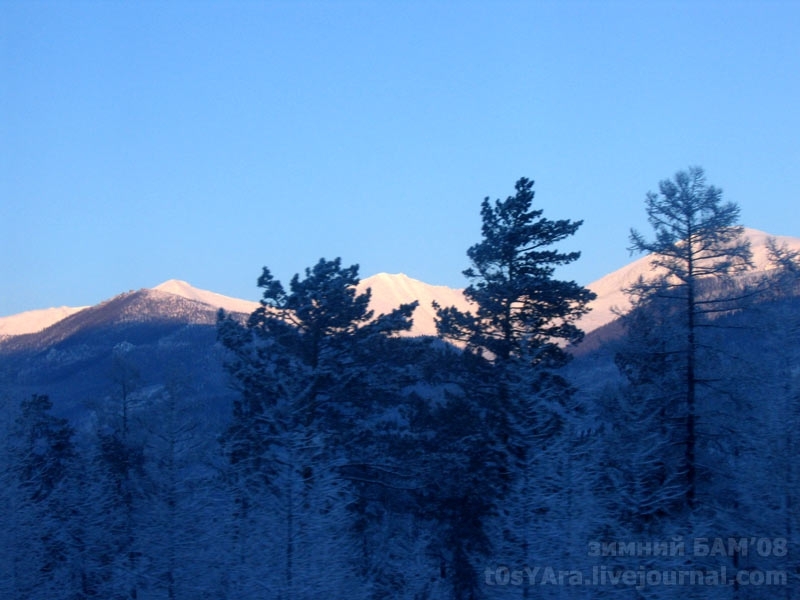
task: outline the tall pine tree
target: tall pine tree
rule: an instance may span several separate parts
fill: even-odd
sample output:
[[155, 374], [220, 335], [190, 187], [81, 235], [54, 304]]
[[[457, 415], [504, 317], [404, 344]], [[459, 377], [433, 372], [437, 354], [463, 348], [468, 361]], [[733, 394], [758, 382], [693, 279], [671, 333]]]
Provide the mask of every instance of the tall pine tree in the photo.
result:
[[[481, 514], [455, 516], [456, 521], [471, 523], [472, 536], [488, 535], [487, 523], [492, 515], [503, 515], [499, 530], [507, 532], [495, 545], [517, 546], [517, 558], [531, 560], [530, 544], [536, 535], [528, 525], [534, 510], [543, 515], [555, 506], [554, 492], [566, 493], [565, 481], [554, 481], [552, 476], [568, 478], [568, 468], [553, 468], [552, 461], [562, 461], [555, 440], [566, 440], [573, 411], [571, 386], [555, 372], [569, 361], [563, 345], [580, 341], [583, 335], [576, 323], [595, 295], [575, 282], [555, 278], [556, 268], [576, 261], [580, 252], [564, 252], [555, 247], [576, 232], [583, 222], [543, 218], [543, 210], [533, 208], [533, 181], [523, 178], [515, 183], [516, 194], [503, 201], [484, 199], [481, 208], [483, 240], [468, 249], [471, 266], [463, 272], [471, 282], [464, 294], [476, 308], [467, 312], [437, 306], [437, 326], [440, 336], [464, 346], [467, 354], [474, 357], [466, 396], [487, 428], [488, 445], [493, 457], [482, 480], [496, 482], [490, 496], [477, 505], [468, 501], [471, 493], [465, 489], [459, 505], [466, 510], [481, 510]], [[534, 480], [546, 473], [553, 489], [534, 486]], [[478, 461], [467, 466], [480, 469], [487, 461]], [[472, 597], [472, 592], [466, 591], [460, 597]]]
[[[220, 320], [219, 338], [232, 355], [227, 367], [241, 390], [241, 398], [235, 402], [233, 422], [224, 439], [236, 482], [238, 521], [255, 523], [272, 528], [269, 562], [258, 585], [273, 594], [288, 597], [315, 597], [323, 593], [340, 594], [356, 586], [355, 545], [348, 542], [354, 493], [343, 473], [348, 462], [347, 428], [363, 419], [370, 400], [368, 390], [373, 358], [368, 354], [375, 337], [384, 337], [410, 328], [414, 304], [404, 305], [385, 315], [375, 315], [369, 308], [370, 292], [357, 293], [358, 266], [343, 268], [340, 260], [322, 260], [291, 280], [288, 292], [265, 268], [257, 284], [264, 290], [261, 305], [243, 327], [230, 318]], [[239, 585], [256, 593], [251, 576], [243, 578]], [[243, 527], [238, 527], [240, 548], [249, 543]], [[246, 571], [246, 563], [237, 570]]]

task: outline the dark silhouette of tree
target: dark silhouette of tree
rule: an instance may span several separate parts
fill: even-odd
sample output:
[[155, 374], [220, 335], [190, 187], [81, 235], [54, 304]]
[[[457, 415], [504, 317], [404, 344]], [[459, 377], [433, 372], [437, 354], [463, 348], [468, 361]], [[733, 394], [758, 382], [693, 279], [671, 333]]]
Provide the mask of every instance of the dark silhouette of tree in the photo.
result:
[[257, 283], [264, 290], [260, 308], [251, 315], [245, 326], [223, 315], [219, 323], [219, 339], [232, 355], [227, 367], [242, 394], [234, 404], [233, 421], [223, 440], [236, 480], [238, 519], [248, 519], [265, 509], [281, 522], [269, 564], [274, 587], [290, 595], [311, 595], [353, 585], [352, 545], [345, 535], [351, 525], [347, 506], [353, 502], [353, 491], [345, 477], [348, 461], [346, 429], [364, 422], [370, 406], [371, 373], [375, 360], [368, 352], [377, 339], [410, 329], [415, 303], [401, 306], [387, 315], [376, 315], [369, 309], [370, 291], [357, 293], [358, 265], [343, 268], [339, 259], [321, 260], [301, 278], [295, 274], [287, 292], [265, 267]]
[[36, 394], [21, 402], [18, 415], [8, 432], [5, 460], [0, 478], [4, 486], [2, 527], [11, 536], [3, 550], [4, 576], [0, 582], [0, 588], [11, 597], [54, 597], [59, 594], [75, 590], [75, 580], [79, 575], [78, 555], [81, 542], [81, 532], [74, 515], [76, 462], [78, 458], [73, 441], [74, 431], [67, 421], [52, 414], [53, 404], [47, 395]]
[[[470, 502], [472, 489], [450, 490], [462, 494], [454, 499], [449, 531], [459, 534], [450, 538], [453, 558], [467, 561], [488, 549], [486, 523], [491, 516], [498, 513], [507, 494], [513, 492], [521, 520], [529, 507], [535, 468], [547, 470], [544, 447], [556, 450], [555, 438], [564, 431], [564, 415], [573, 410], [569, 403], [573, 390], [555, 371], [570, 360], [563, 345], [578, 343], [584, 335], [575, 324], [595, 295], [575, 282], [556, 279], [555, 268], [575, 262], [581, 253], [560, 251], [556, 245], [573, 235], [583, 222], [546, 219], [541, 209], [533, 209], [533, 181], [522, 178], [515, 183], [515, 195], [492, 203], [487, 197], [481, 205], [483, 239], [466, 251], [472, 265], [463, 273], [471, 282], [464, 295], [476, 306], [472, 312], [437, 306], [437, 329], [441, 337], [463, 346], [471, 357], [465, 397], [472, 406], [458, 409], [465, 415], [480, 415], [483, 425], [481, 460], [465, 464], [464, 482], [476, 476], [482, 481], [480, 502]], [[455, 564], [453, 570], [461, 578], [456, 588], [457, 598], [473, 597], [478, 584], [474, 577], [471, 588], [465, 587], [465, 573], [478, 571], [473, 564]], [[517, 542], [526, 561], [528, 557], [529, 535], [523, 534]], [[543, 503], [552, 504], [552, 495], [540, 488]], [[516, 508], [502, 505], [503, 513], [510, 515]]]
[[71, 439], [74, 434], [66, 419], [56, 417], [51, 414], [53, 404], [47, 395], [34, 394], [31, 398], [21, 403], [21, 414], [17, 422], [17, 433], [20, 444], [18, 449], [20, 453], [16, 463], [23, 486], [28, 492], [31, 501], [38, 502], [46, 499], [64, 477], [67, 471], [67, 467], [74, 455]]
[[583, 221], [558, 220], [554, 221], [542, 217], [543, 210], [532, 209], [534, 181], [523, 178], [515, 183], [516, 194], [503, 201], [484, 199], [481, 208], [483, 240], [469, 248], [467, 253], [472, 265], [463, 274], [472, 282], [464, 293], [476, 306], [475, 313], [464, 313], [452, 307], [439, 309], [437, 326], [441, 337], [466, 344], [466, 348], [500, 363], [509, 359], [523, 357], [531, 363], [553, 366], [562, 364], [568, 359], [559, 342], [578, 343], [583, 335], [574, 322], [587, 311], [586, 304], [594, 298], [593, 293], [574, 282], [554, 279], [555, 268], [577, 261], [580, 252], [561, 252], [553, 246], [575, 234]]
[[[684, 455], [681, 470], [685, 475], [685, 500], [689, 508], [695, 507], [697, 482], [697, 387], [709, 382], [709, 375], [700, 374], [701, 343], [698, 333], [704, 328], [716, 326], [715, 318], [738, 310], [750, 292], [743, 291], [733, 278], [752, 268], [750, 244], [743, 236], [743, 227], [738, 224], [739, 208], [735, 203], [722, 201], [722, 190], [707, 184], [703, 168], [691, 167], [686, 171], [679, 171], [673, 179], [660, 181], [658, 194], [651, 192], [646, 195], [646, 212], [654, 233], [650, 241], [637, 231], [630, 231], [631, 252], [650, 252], [654, 276], [649, 279], [641, 279], [627, 291], [633, 300], [634, 310], [659, 312], [668, 324], [668, 330], [661, 329], [661, 342], [651, 353], [619, 358], [630, 374], [640, 378], [653, 371], [662, 376], [669, 371], [678, 373], [679, 386], [669, 388], [684, 407], [680, 414], [684, 429], [682, 437]], [[668, 417], [675, 419], [674, 411]]]

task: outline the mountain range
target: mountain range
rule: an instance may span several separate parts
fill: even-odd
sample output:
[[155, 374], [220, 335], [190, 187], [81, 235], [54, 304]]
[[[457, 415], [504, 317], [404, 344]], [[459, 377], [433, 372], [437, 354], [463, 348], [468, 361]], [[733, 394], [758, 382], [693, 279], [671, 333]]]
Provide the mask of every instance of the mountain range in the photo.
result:
[[[23, 398], [31, 394], [47, 394], [56, 399], [59, 413], [80, 420], [93, 412], [86, 407], [113, 405], [124, 382], [120, 374], [135, 372], [136, 389], [143, 406], [173, 381], [184, 381], [207, 406], [228, 410], [234, 393], [224, 366], [226, 354], [217, 340], [216, 323], [219, 308], [244, 318], [260, 304], [253, 302], [195, 288], [182, 280], [170, 280], [154, 287], [126, 292], [91, 307], [55, 308], [0, 318], [0, 398]], [[645, 256], [587, 286], [598, 295], [591, 305], [592, 311], [578, 323], [588, 335], [572, 353], [582, 358], [574, 368], [580, 368], [580, 377], [599, 380], [614, 364], [592, 364], [596, 351], [620, 333], [613, 307], [626, 308], [625, 287], [650, 271], [650, 260]], [[433, 302], [466, 310], [471, 306], [460, 289], [431, 285], [402, 274], [381, 273], [361, 280], [359, 290], [371, 289], [371, 308], [378, 314], [387, 312], [401, 304], [419, 300], [410, 335], [435, 335]], [[757, 270], [769, 268], [765, 233], [748, 230]], [[777, 242], [800, 252], [800, 238], [778, 237]]]
[[[513, 375], [513, 395], [497, 396], [481, 360], [465, 360], [439, 339], [371, 340], [363, 346], [324, 344], [329, 357], [313, 370], [301, 357], [305, 344], [244, 345], [237, 356], [218, 337], [217, 317], [220, 307], [243, 320], [259, 303], [201, 290], [179, 280], [120, 294], [94, 306], [30, 312], [1, 320], [6, 336], [0, 340], [0, 507], [0, 546], [13, 570], [6, 580], [46, 557], [48, 564], [74, 563], [87, 571], [51, 579], [54, 585], [88, 582], [80, 597], [131, 597], [131, 582], [142, 582], [138, 597], [156, 598], [162, 581], [195, 598], [198, 590], [220, 590], [214, 597], [264, 598], [285, 587], [261, 585], [289, 554], [299, 576], [298, 592], [332, 596], [329, 576], [317, 587], [307, 586], [302, 574], [320, 569], [307, 557], [319, 555], [326, 573], [362, 565], [398, 587], [373, 587], [386, 597], [453, 597], [442, 584], [454, 527], [465, 522], [498, 533], [499, 547], [526, 557], [515, 548], [532, 539], [539, 554], [552, 545], [554, 565], [566, 554], [593, 562], [586, 543], [631, 547], [644, 531], [666, 539], [675, 532], [711, 536], [717, 526], [741, 551], [762, 532], [774, 553], [743, 564], [787, 574], [796, 566], [779, 552], [799, 529], [796, 497], [800, 377], [800, 285], [787, 273], [746, 309], [719, 316], [697, 341], [703, 348], [697, 379], [713, 383], [698, 393], [697, 411], [698, 517], [684, 506], [685, 400], [680, 361], [672, 359], [681, 326], [656, 328], [653, 344], [639, 335], [626, 344], [612, 307], [625, 305], [624, 288], [652, 270], [645, 256], [588, 286], [598, 295], [581, 324], [589, 332], [559, 374], [572, 393], [554, 379]], [[470, 308], [462, 290], [430, 285], [399, 273], [364, 278], [358, 288], [371, 290], [372, 307], [378, 314], [418, 299], [412, 335], [435, 333], [433, 303]], [[766, 234], [748, 230], [757, 269], [768, 269]], [[634, 551], [609, 557], [615, 568], [635, 568], [654, 554]], [[433, 583], [418, 593], [405, 587], [413, 579]], [[800, 239], [780, 238], [776, 241], [800, 253]], [[690, 557], [662, 556], [668, 569]], [[363, 583], [338, 587], [343, 597]], [[36, 565], [31, 578], [47, 575], [49, 570]], [[535, 512], [536, 530], [523, 522]], [[35, 598], [64, 597], [48, 590]], [[524, 537], [506, 539], [512, 528]], [[12, 592], [1, 597], [34, 597]]]
[[[186, 318], [190, 322], [201, 324], [214, 323], [219, 307], [230, 313], [249, 314], [259, 306], [258, 302], [235, 298], [196, 288], [184, 281], [173, 279], [151, 288], [122, 294], [92, 307], [62, 307], [31, 311], [0, 318], [0, 343], [16, 336], [38, 336], [37, 345], [42, 346], [67, 337], [91, 323], [96, 325], [106, 319], [109, 324], [137, 319], [152, 320], [159, 318]], [[435, 335], [434, 310], [431, 303], [435, 301], [442, 306], [455, 306], [462, 310], [469, 310], [469, 303], [460, 289], [428, 284], [403, 274], [380, 273], [362, 280], [359, 285], [359, 293], [369, 288], [372, 292], [371, 307], [377, 314], [386, 313], [400, 304], [416, 300], [420, 303], [414, 314], [414, 325], [410, 335]], [[615, 308], [625, 310], [629, 305], [624, 289], [642, 276], [651, 274], [650, 257], [644, 256], [588, 285], [597, 297], [590, 305], [591, 310], [578, 324], [587, 334], [604, 326], [616, 319]], [[793, 250], [800, 251], [800, 238], [775, 236], [753, 229], [746, 229], [746, 236], [750, 240], [756, 271], [769, 268], [767, 241], [770, 237]]]

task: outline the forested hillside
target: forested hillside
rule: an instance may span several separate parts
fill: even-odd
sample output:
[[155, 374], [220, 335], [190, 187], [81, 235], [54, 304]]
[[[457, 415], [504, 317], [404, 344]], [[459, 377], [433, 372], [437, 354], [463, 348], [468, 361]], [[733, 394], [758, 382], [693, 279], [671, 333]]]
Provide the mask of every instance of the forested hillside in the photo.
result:
[[652, 234], [632, 232], [629, 242], [658, 268], [623, 289], [631, 307], [581, 353], [581, 325], [596, 294], [575, 282], [558, 279], [558, 268], [581, 258], [569, 243], [582, 221], [550, 220], [534, 207], [533, 181], [520, 178], [511, 197], [481, 203], [482, 239], [468, 249], [466, 300], [459, 306], [426, 305], [425, 315], [434, 315], [438, 335], [410, 336], [417, 302], [371, 310], [371, 291], [360, 285], [358, 266], [324, 258], [284, 285], [265, 267], [258, 279], [263, 301], [249, 316], [199, 309], [198, 304], [153, 292], [136, 292], [73, 315], [46, 331], [47, 349], [32, 346], [32, 337], [20, 336], [0, 349], [0, 373], [9, 390], [0, 390], [0, 597], [24, 599], [135, 599], [476, 598], [785, 599], [800, 598], [800, 254], [783, 245], [769, 244], [769, 269], [756, 271], [736, 205], [723, 200], [698, 167], [666, 180], [645, 201]]

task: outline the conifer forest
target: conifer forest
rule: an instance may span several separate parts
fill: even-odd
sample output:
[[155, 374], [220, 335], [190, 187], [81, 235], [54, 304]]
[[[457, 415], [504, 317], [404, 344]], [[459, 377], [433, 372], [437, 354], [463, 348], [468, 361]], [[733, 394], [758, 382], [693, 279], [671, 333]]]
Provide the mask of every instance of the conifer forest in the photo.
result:
[[[102, 394], [87, 393], [66, 409], [56, 377], [46, 390], [7, 386], [0, 391], [0, 598], [21, 600], [510, 599], [798, 599], [800, 588], [800, 254], [771, 242], [769, 268], [758, 270], [736, 206], [695, 166], [664, 180], [643, 199], [649, 230], [632, 230], [628, 240], [609, 240], [651, 260], [652, 270], [624, 290], [631, 303], [590, 345], [579, 324], [596, 295], [587, 288], [559, 277], [559, 269], [581, 259], [571, 239], [583, 222], [558, 218], [537, 208], [532, 180], [521, 177], [505, 200], [486, 198], [479, 206], [482, 236], [464, 252], [467, 309], [435, 305], [437, 336], [408, 335], [419, 303], [401, 304], [380, 315], [370, 308], [370, 291], [358, 291], [359, 267], [325, 257], [284, 283], [265, 266], [256, 277], [261, 306], [248, 316], [220, 310], [203, 344], [189, 337], [157, 354], [137, 352], [137, 330], [129, 322], [125, 340], [105, 357]], [[32, 381], [33, 365], [57, 359], [46, 347], [22, 360], [0, 345], [0, 381]], [[223, 372], [218, 393], [207, 373]], [[161, 375], [158, 385], [144, 381], [156, 368]]]

